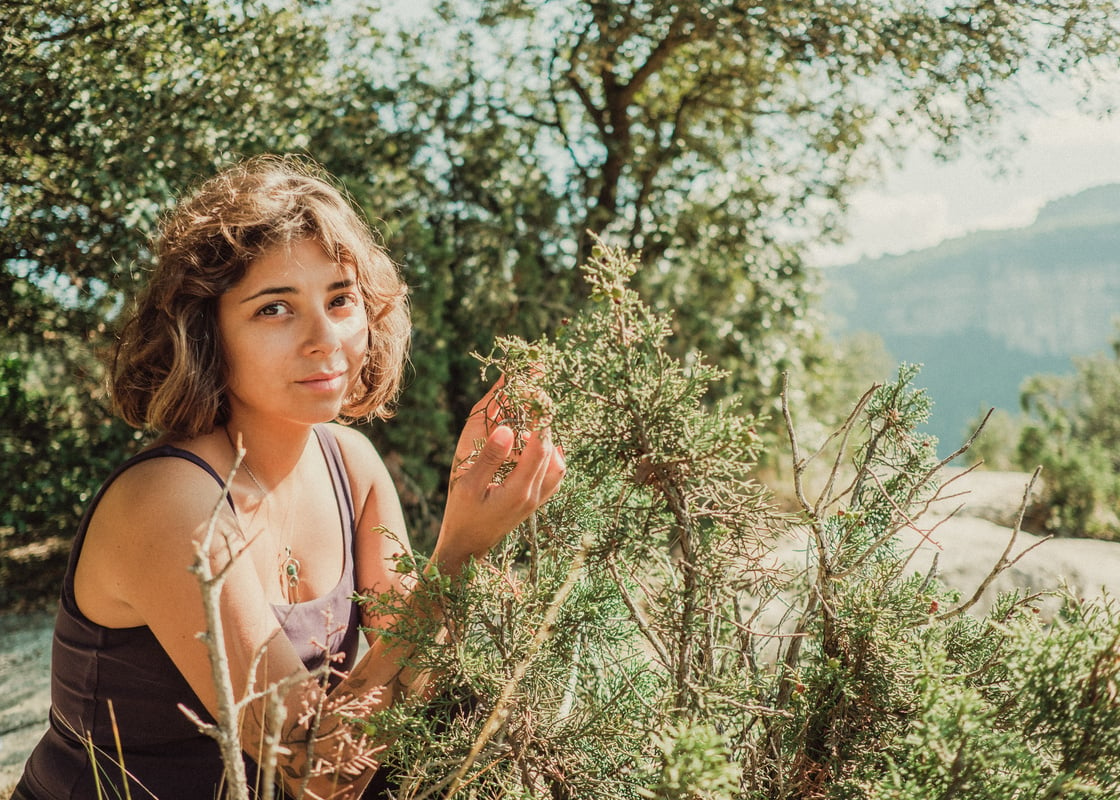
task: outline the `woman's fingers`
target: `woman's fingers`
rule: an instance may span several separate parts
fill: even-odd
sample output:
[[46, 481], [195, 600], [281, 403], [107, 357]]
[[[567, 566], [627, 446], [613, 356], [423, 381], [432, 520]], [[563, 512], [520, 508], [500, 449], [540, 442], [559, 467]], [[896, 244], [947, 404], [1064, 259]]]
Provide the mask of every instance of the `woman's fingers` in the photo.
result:
[[[509, 426], [499, 426], [492, 431], [471, 463], [465, 463], [451, 489], [437, 548], [439, 557], [451, 565], [451, 570], [465, 556], [484, 554], [500, 539], [519, 525], [555, 493], [565, 472], [563, 454], [552, 442], [547, 431], [532, 431], [525, 434], [524, 447], [518, 452], [514, 451], [518, 436]], [[513, 467], [498, 484], [494, 481], [503, 464], [513, 460]]]
[[[457, 479], [479, 500], [496, 512], [502, 506], [506, 513], [525, 516], [548, 499], [556, 491], [565, 471], [563, 455], [553, 443], [547, 426], [516, 433], [505, 418], [506, 411], [496, 397], [505, 378], [500, 378], [474, 407], [457, 447]], [[497, 484], [495, 479], [504, 464], [512, 460], [513, 466]], [[479, 450], [479, 441], [485, 442]]]
[[540, 431], [533, 436], [541, 442], [539, 457], [539, 462], [536, 467], [532, 480], [533, 497], [538, 498], [538, 504], [543, 503], [547, 496], [542, 493], [556, 453], [556, 447], [547, 431]]
[[545, 502], [555, 491], [563, 475], [563, 459], [546, 431], [534, 431], [529, 434], [524, 448], [518, 457], [516, 467], [505, 480], [501, 488], [520, 500], [530, 512]]
[[481, 450], [467, 470], [467, 474], [478, 490], [484, 490], [492, 481], [495, 475], [512, 452], [516, 439], [516, 435], [512, 429], [507, 426], [498, 426], [489, 434]]
[[560, 446], [556, 446], [549, 461], [542, 484], [543, 502], [551, 497], [557, 490], [566, 472], [566, 462], [564, 457], [563, 450]]

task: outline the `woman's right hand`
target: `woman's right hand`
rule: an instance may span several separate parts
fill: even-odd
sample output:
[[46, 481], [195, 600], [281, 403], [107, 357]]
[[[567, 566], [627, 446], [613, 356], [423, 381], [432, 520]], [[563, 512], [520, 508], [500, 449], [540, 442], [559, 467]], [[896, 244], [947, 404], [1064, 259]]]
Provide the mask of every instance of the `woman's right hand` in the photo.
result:
[[[549, 429], [543, 426], [525, 433], [520, 451], [515, 453], [516, 433], [498, 417], [501, 412], [495, 397], [500, 381], [474, 406], [457, 445], [443, 522], [433, 557], [444, 572], [456, 572], [468, 558], [482, 556], [551, 497], [559, 486], [565, 471], [565, 465], [561, 449], [553, 443]], [[516, 463], [499, 484], [495, 478], [507, 459]], [[477, 442], [485, 442], [479, 451]]]

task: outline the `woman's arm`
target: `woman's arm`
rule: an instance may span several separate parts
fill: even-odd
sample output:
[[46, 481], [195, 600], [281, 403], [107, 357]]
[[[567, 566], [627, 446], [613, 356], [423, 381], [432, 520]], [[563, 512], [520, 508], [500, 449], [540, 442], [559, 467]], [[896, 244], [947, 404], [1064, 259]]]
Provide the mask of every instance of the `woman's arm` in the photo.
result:
[[[286, 685], [279, 766], [290, 793], [298, 793], [307, 774], [314, 773], [304, 788], [315, 797], [357, 798], [377, 768], [369, 739], [353, 728], [346, 718], [367, 714], [392, 702], [399, 685], [401, 660], [406, 654], [387, 637], [371, 637], [371, 647], [346, 678], [327, 696], [316, 677], [308, 673], [271, 610], [237, 522], [208, 474], [180, 459], [154, 459], [124, 472], [102, 499], [83, 552], [86, 585], [92, 581], [126, 616], [134, 615], [148, 626], [211, 714], [217, 716], [217, 700], [207, 651], [198, 634], [206, 629], [202, 595], [197, 579], [188, 569], [214, 515], [218, 529], [209, 557], [214, 571], [227, 570], [218, 600], [232, 683], [239, 699], [274, 685]], [[482, 417], [489, 405], [484, 397], [461, 436], [446, 513], [434, 556], [442, 571], [455, 574], [471, 557], [481, 556], [554, 493], [563, 474], [563, 460], [544, 432], [532, 434], [520, 453], [513, 453], [514, 433]], [[398, 503], [386, 470], [371, 446], [345, 434], [347, 466], [369, 481], [359, 515], [358, 578], [391, 585], [420, 614], [437, 615], [437, 607], [409, 596], [410, 588], [392, 568], [395, 555], [408, 546]], [[244, 706], [240, 731], [243, 750], [259, 759], [268, 724], [266, 701], [260, 697]], [[495, 472], [509, 458], [517, 464], [499, 485], [494, 483]], [[399, 541], [372, 529], [399, 525]], [[472, 462], [468, 458], [479, 441], [485, 443]]]
[[[243, 750], [260, 760], [267, 727], [268, 702], [263, 695], [271, 686], [285, 686], [279, 736], [285, 748], [277, 762], [289, 791], [297, 794], [305, 772], [322, 772], [306, 784], [311, 797], [357, 797], [375, 770], [364, 737], [348, 736], [342, 716], [308, 714], [326, 700], [317, 677], [309, 673], [279, 624], [267, 600], [246, 542], [233, 514], [210, 476], [182, 459], [152, 459], [124, 472], [105, 494], [90, 525], [76, 576], [77, 599], [84, 612], [103, 624], [148, 626], [211, 716], [218, 717], [218, 702], [207, 647], [199, 634], [207, 630], [202, 592], [197, 577], [189, 570], [213, 521], [216, 532], [208, 552], [212, 573], [225, 573], [217, 599], [230, 678], [237, 700], [260, 694], [242, 708], [239, 731]], [[367, 761], [351, 776], [340, 768], [364, 757]], [[311, 764], [316, 753], [327, 758], [322, 764]]]

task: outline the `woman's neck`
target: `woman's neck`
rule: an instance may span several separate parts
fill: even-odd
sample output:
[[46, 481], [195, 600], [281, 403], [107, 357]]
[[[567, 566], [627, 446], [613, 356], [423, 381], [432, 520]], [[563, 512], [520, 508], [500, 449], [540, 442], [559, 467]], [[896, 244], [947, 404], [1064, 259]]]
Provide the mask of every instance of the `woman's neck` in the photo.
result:
[[231, 452], [231, 460], [237, 456], [236, 448], [240, 446], [243, 450], [241, 468], [262, 492], [269, 492], [284, 483], [296, 473], [311, 443], [313, 427], [307, 426], [280, 431], [273, 426], [267, 428], [257, 427], [245, 421], [232, 418], [224, 425]]

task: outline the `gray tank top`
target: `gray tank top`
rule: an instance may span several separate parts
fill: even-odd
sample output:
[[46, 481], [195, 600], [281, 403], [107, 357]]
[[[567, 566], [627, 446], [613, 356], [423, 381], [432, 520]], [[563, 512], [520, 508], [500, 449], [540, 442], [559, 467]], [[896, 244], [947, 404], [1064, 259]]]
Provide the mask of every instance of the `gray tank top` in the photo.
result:
[[[120, 629], [100, 627], [81, 614], [74, 597], [74, 573], [91, 516], [109, 484], [127, 468], [150, 458], [177, 457], [196, 463], [222, 485], [223, 479], [212, 467], [192, 452], [165, 445], [142, 452], [116, 469], [93, 500], [78, 529], [63, 584], [52, 649], [52, 704], [49, 729], [30, 756], [19, 788], [28, 796], [45, 800], [85, 800], [130, 796], [135, 800], [203, 800], [220, 797], [223, 767], [215, 741], [200, 733], [178, 708], [179, 703], [196, 711], [205, 720], [212, 721], [192, 689], [146, 626]], [[332, 655], [345, 654], [339, 669], [349, 670], [353, 665], [358, 644], [359, 611], [354, 601], [354, 505], [338, 443], [326, 427], [315, 428], [330, 471], [343, 526], [344, 570], [336, 587], [319, 598], [291, 605], [273, 606], [277, 619], [309, 669], [320, 667], [325, 657], [321, 644], [325, 641]], [[126, 796], [109, 709], [111, 700], [129, 778]], [[333, 620], [334, 632], [328, 636], [327, 619]], [[256, 768], [247, 759], [251, 778]]]

